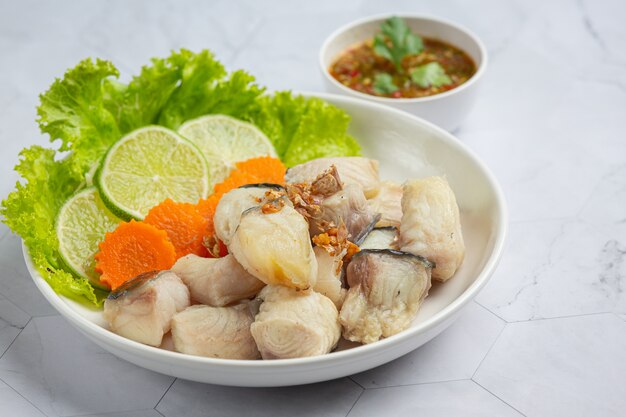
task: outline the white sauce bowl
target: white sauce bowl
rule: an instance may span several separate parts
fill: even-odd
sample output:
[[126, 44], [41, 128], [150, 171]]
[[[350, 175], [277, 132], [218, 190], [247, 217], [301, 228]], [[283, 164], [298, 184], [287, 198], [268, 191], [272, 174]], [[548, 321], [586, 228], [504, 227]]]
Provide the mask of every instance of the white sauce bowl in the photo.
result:
[[[364, 18], [348, 24], [338, 29], [327, 38], [320, 50], [319, 61], [327, 91], [334, 93], [355, 97], [391, 106], [423, 118], [449, 131], [457, 129], [472, 108], [477, 98], [478, 85], [487, 67], [487, 51], [478, 37], [462, 26], [442, 19], [417, 15], [400, 13], [380, 15]], [[420, 98], [391, 98], [374, 96], [356, 91], [344, 85], [331, 76], [328, 69], [344, 51], [373, 37], [379, 30], [381, 23], [393, 15], [403, 18], [413, 32], [425, 37], [437, 39], [459, 48], [472, 58], [478, 70], [467, 82], [447, 92]]]

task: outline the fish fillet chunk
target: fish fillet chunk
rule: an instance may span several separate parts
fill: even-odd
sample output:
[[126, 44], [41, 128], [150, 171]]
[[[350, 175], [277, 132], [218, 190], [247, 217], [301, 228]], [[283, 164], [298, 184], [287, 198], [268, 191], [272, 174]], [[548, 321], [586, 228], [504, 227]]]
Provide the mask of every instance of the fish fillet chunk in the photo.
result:
[[175, 315], [172, 320], [172, 334], [175, 350], [182, 353], [201, 356], [228, 359], [257, 359], [261, 357], [250, 331], [250, 327], [254, 319], [246, 303], [228, 307], [214, 307], [203, 305], [194, 305]]
[[119, 335], [138, 342], [153, 346], [161, 345], [163, 337], [170, 329], [172, 317], [190, 305], [190, 297], [189, 290], [177, 275], [171, 271], [155, 271], [140, 275], [129, 282], [113, 293], [105, 300], [103, 316], [108, 323], [111, 330]]
[[408, 181], [403, 188], [402, 206], [403, 214], [400, 226], [400, 244], [401, 250], [425, 257], [436, 264], [432, 272], [433, 279], [444, 282], [451, 278], [463, 261], [465, 253], [465, 247], [461, 227], [459, 210], [455, 196], [446, 179], [442, 177], [428, 177], [428, 178]]
[[338, 171], [339, 177], [345, 185], [355, 184], [359, 186], [368, 198], [375, 196], [378, 192], [379, 188], [379, 165], [378, 161], [361, 157], [333, 157], [329, 158], [318, 158], [299, 165], [294, 166], [289, 169], [286, 174], [286, 178], [287, 182], [292, 183], [312, 182], [322, 173], [334, 165]]
[[402, 209], [401, 202], [403, 193], [403, 189], [402, 185], [389, 181], [381, 181], [379, 192], [372, 198], [368, 200], [368, 204], [371, 210], [375, 213], [380, 213], [381, 217], [375, 227], [390, 227], [388, 226], [398, 227], [400, 224], [402, 216]]
[[278, 185], [272, 184], [254, 184], [231, 190], [222, 196], [216, 208], [213, 220], [216, 235], [224, 244], [228, 245], [239, 223], [242, 213], [246, 210], [252, 207], [261, 205], [270, 201], [285, 193], [284, 188]]
[[285, 205], [265, 213], [262, 208], [252, 208], [243, 213], [238, 227], [228, 248], [240, 264], [252, 275], [267, 284], [279, 284], [300, 289], [307, 289], [314, 285], [317, 277], [317, 264], [311, 243], [308, 224], [302, 215], [289, 205]]
[[389, 227], [374, 228], [364, 239], [359, 246], [361, 250], [366, 249], [391, 249], [398, 250], [398, 232], [397, 228], [389, 226]]
[[336, 345], [340, 337], [341, 329], [338, 319], [338, 313], [337, 309], [331, 300], [323, 295], [313, 291], [299, 291], [295, 289], [277, 285], [269, 285], [260, 292], [259, 297], [263, 301], [251, 327], [251, 331], [263, 359], [285, 359], [321, 355], [330, 352]]
[[337, 225], [344, 224], [348, 232], [350, 241], [356, 241], [366, 233], [375, 224], [376, 218], [374, 214], [370, 209], [361, 188], [355, 185], [349, 185], [336, 193], [326, 198], [321, 202], [319, 214], [309, 220], [310, 226], [310, 234], [313, 236], [327, 230], [329, 224]]
[[179, 259], [172, 268], [190, 290], [191, 297], [194, 301], [204, 304], [217, 307], [227, 305], [234, 302], [254, 297], [266, 284], [250, 274], [240, 265], [232, 254], [219, 258], [205, 258], [190, 254]]
[[430, 271], [431, 264], [423, 258], [407, 253], [390, 250], [380, 250], [368, 249], [355, 254], [347, 269], [347, 278], [349, 289], [340, 312], [340, 322], [343, 327], [343, 337], [348, 340], [367, 344], [398, 333], [408, 328], [416, 315], [431, 286]]
[[340, 309], [346, 294], [346, 289], [342, 288], [342, 283], [341, 278], [343, 261], [342, 263], [343, 252], [334, 256], [330, 255], [324, 248], [319, 247], [315, 247], [314, 250], [318, 265], [318, 271], [316, 283], [313, 287], [313, 290], [322, 294], [330, 299], [335, 305]]

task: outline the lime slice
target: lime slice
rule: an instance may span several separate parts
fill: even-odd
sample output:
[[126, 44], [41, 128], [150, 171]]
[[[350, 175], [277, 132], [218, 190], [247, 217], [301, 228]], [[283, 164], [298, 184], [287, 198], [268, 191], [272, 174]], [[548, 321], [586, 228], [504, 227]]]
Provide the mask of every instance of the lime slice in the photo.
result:
[[235, 166], [237, 162], [260, 156], [277, 156], [273, 146], [265, 134], [253, 125], [225, 115], [207, 115], [184, 123], [178, 130], [180, 134], [197, 145], [208, 162], [211, 181], [211, 186], [224, 180]]
[[59, 252], [64, 264], [76, 275], [86, 278], [95, 286], [106, 289], [99, 281], [99, 275], [95, 271], [95, 261], [94, 256], [98, 250], [98, 244], [104, 239], [105, 233], [113, 231], [120, 222], [105, 206], [101, 200], [95, 187], [90, 187], [81, 191], [69, 199], [62, 207], [56, 221], [56, 232], [59, 243]]
[[143, 219], [150, 209], [167, 198], [180, 202], [196, 203], [199, 199], [207, 196], [209, 189], [209, 178], [207, 164], [201, 152], [194, 144], [168, 129], [155, 126], [150, 126], [133, 131], [121, 139], [111, 147], [105, 156], [96, 175], [96, 185], [105, 204], [113, 213], [124, 220]]

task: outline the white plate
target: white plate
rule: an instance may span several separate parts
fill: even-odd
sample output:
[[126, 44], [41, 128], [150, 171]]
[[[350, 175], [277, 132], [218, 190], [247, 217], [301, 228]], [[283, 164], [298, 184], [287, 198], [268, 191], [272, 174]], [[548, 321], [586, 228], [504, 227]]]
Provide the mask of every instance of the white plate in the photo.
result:
[[492, 175], [473, 153], [449, 133], [423, 120], [404, 112], [381, 105], [353, 98], [319, 94], [306, 94], [320, 97], [347, 111], [352, 118], [350, 131], [362, 145], [364, 155], [380, 160], [381, 178], [399, 181], [430, 175], [446, 175], [455, 193], [461, 210], [461, 217], [467, 251], [464, 263], [454, 277], [445, 284], [435, 284], [411, 327], [399, 334], [369, 345], [360, 346], [316, 357], [266, 361], [229, 360], [198, 357], [147, 346], [121, 337], [107, 330], [100, 311], [95, 311], [55, 293], [35, 269], [24, 247], [25, 261], [34, 281], [47, 300], [73, 325], [98, 345], [117, 356], [135, 364], [161, 373], [195, 381], [234, 386], [283, 386], [317, 382], [342, 377], [378, 366], [406, 354], [432, 339], [456, 319], [464, 306], [474, 298], [495, 270], [503, 248], [507, 226], [505, 203], [500, 188]]

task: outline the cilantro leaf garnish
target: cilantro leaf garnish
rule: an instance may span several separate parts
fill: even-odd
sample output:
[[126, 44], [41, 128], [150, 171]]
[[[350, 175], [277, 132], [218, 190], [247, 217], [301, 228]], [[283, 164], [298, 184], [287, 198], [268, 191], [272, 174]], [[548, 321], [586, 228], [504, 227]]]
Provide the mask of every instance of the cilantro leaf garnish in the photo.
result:
[[419, 54], [423, 49], [423, 42], [420, 36], [413, 34], [403, 19], [393, 16], [382, 23], [380, 28], [381, 32], [375, 35], [373, 49], [376, 54], [385, 58], [393, 62], [398, 70], [402, 72], [402, 60], [405, 56], [410, 55]]
[[413, 68], [410, 72], [412, 82], [423, 88], [431, 87], [439, 87], [443, 85], [451, 83], [451, 79], [445, 72], [444, 68], [437, 62], [432, 62]]
[[399, 90], [399, 88], [395, 84], [391, 75], [387, 73], [379, 73], [375, 75], [373, 86], [374, 91], [378, 94], [390, 94], [395, 92]]

